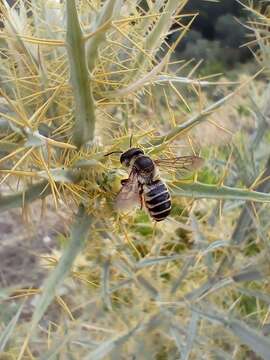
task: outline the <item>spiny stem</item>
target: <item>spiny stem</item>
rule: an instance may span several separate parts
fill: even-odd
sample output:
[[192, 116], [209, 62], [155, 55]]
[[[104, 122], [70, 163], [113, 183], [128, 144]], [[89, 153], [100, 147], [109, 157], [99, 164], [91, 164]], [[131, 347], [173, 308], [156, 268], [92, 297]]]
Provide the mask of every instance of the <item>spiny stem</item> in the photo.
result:
[[73, 141], [76, 146], [80, 147], [87, 142], [94, 139], [95, 121], [96, 121], [94, 100], [92, 92], [91, 80], [88, 71], [86, 57], [85, 43], [83, 33], [79, 21], [78, 14], [76, 8], [75, 0], [66, 0], [67, 18], [67, 31], [66, 38], [68, 58], [69, 58], [70, 72], [71, 83], [73, 88], [75, 101], [75, 122], [73, 132]]

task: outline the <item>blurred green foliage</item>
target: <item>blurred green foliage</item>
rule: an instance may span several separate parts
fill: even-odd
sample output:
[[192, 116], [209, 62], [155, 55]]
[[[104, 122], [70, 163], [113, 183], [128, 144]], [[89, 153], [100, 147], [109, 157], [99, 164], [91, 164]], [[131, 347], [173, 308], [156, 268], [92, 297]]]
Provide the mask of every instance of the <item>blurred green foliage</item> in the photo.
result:
[[[215, 69], [212, 73], [224, 72], [225, 69], [232, 69], [238, 62], [243, 63], [252, 60], [252, 54], [246, 46], [240, 47], [248, 42], [251, 32], [243, 25], [251, 15], [249, 12], [244, 10], [241, 4], [234, 0], [208, 1], [192, 0], [187, 3], [184, 9], [188, 12], [198, 13], [191, 29], [185, 37], [185, 38], [177, 47], [178, 56], [185, 58], [193, 58], [197, 60], [204, 60], [202, 76], [210, 74], [209, 68]], [[253, 2], [254, 6], [261, 4], [259, 0]], [[169, 38], [172, 42], [174, 39], [174, 34]]]

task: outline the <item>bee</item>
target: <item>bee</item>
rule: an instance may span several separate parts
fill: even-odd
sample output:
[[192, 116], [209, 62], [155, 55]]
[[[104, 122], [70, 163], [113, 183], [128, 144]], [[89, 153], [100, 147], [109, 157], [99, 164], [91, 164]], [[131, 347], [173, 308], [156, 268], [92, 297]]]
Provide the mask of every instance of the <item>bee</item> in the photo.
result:
[[122, 153], [121, 151], [120, 161], [122, 165], [126, 166], [129, 170], [129, 175], [127, 179], [122, 179], [121, 184], [122, 186], [116, 198], [116, 208], [119, 210], [127, 210], [137, 204], [142, 209], [144, 205], [151, 217], [151, 218], [157, 222], [164, 220], [170, 214], [171, 208], [171, 196], [169, 191], [163, 180], [160, 177], [158, 169], [160, 167], [175, 168], [185, 170], [193, 170], [198, 168], [203, 164], [203, 159], [197, 156], [186, 156], [153, 160], [148, 156], [144, 152], [142, 149], [133, 147]]

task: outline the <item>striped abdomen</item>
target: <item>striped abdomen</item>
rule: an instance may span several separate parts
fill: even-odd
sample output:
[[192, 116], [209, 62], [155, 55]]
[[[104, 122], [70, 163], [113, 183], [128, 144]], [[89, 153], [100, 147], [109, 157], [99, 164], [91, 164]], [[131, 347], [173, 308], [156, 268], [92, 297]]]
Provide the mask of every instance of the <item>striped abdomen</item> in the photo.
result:
[[157, 221], [161, 221], [165, 219], [169, 214], [171, 210], [171, 199], [170, 194], [166, 186], [161, 180], [157, 180], [150, 185], [144, 185], [144, 201], [147, 208], [152, 218]]

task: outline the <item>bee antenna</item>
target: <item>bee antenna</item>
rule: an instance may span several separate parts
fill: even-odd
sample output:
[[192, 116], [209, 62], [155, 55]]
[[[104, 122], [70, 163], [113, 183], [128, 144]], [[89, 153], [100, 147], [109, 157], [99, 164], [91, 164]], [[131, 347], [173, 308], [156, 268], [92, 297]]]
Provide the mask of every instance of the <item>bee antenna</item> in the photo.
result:
[[104, 155], [105, 156], [109, 156], [109, 155], [117, 153], [117, 154], [121, 154], [124, 152], [120, 151], [113, 151]]
[[133, 135], [134, 134], [131, 134], [130, 139], [130, 145], [129, 143], [131, 149], [132, 146], [133, 136]]

